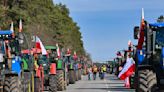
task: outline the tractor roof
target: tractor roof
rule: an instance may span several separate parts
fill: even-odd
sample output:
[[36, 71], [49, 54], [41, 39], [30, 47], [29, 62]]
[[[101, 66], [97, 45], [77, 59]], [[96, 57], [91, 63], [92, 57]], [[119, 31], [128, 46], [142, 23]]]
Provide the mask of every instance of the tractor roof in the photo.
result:
[[152, 27], [164, 27], [164, 23], [163, 22], [161, 23], [150, 23], [149, 25]]
[[45, 46], [45, 49], [57, 49], [57, 47], [55, 46]]
[[12, 31], [10, 30], [0, 30], [0, 35], [11, 35], [12, 33]]

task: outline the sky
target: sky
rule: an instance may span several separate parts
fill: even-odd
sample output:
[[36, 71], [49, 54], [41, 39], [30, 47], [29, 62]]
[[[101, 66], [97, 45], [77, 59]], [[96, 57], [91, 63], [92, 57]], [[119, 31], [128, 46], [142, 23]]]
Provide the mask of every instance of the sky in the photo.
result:
[[133, 30], [134, 26], [138, 26], [140, 25], [141, 15], [141, 9], [144, 8], [145, 14], [145, 20], [146, 20], [151, 23], [156, 22], [156, 20], [160, 15], [164, 15], [164, 4], [163, 6], [164, 1], [162, 0], [54, 0], [54, 3], [60, 3], [65, 4], [70, 11], [70, 15], [73, 19], [73, 20], [79, 24], [77, 25], [81, 27], [80, 31], [82, 34], [82, 39], [84, 43], [84, 46], [87, 52], [91, 54], [92, 60], [95, 62], [100, 62], [104, 61], [111, 60], [116, 57], [116, 53], [118, 50], [127, 49], [128, 47], [128, 41], [131, 40], [133, 44], [137, 44], [137, 41], [133, 39]]

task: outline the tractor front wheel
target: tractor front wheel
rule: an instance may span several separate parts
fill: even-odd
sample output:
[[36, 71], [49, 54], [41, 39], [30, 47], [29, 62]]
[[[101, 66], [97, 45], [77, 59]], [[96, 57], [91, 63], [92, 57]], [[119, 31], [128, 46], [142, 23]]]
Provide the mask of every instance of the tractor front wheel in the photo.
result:
[[49, 80], [49, 92], [57, 92], [57, 79], [56, 75], [50, 75]]
[[35, 77], [34, 80], [34, 92], [42, 92], [42, 85], [41, 81], [39, 77]]
[[58, 91], [62, 91], [65, 89], [64, 85], [65, 87], [64, 74], [63, 70], [57, 70], [57, 89]]
[[71, 84], [75, 84], [75, 71], [73, 70], [69, 70], [69, 83]]
[[157, 83], [156, 74], [151, 70], [145, 69], [147, 70], [139, 70], [138, 75], [139, 79], [138, 88], [138, 92], [156, 92], [157, 90]]
[[18, 84], [20, 84], [20, 80], [19, 80], [18, 76], [7, 76], [5, 79], [4, 84], [4, 88], [3, 92], [21, 92], [22, 87]]

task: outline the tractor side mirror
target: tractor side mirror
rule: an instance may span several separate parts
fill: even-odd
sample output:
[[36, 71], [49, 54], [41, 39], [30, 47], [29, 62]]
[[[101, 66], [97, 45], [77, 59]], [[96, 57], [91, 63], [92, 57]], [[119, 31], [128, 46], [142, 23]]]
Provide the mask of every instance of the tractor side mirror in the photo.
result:
[[138, 39], [139, 37], [139, 26], [135, 26], [134, 29], [134, 39]]

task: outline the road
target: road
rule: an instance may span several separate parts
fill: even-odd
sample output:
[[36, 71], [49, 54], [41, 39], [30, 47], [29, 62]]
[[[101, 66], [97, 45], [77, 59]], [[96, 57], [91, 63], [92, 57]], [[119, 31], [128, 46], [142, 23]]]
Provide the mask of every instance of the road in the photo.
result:
[[120, 80], [118, 80], [116, 76], [112, 75], [108, 75], [110, 74], [106, 75], [105, 79], [104, 80], [100, 80], [97, 76], [97, 80], [93, 81], [95, 80], [87, 80], [87, 76], [82, 76], [82, 80], [76, 82], [76, 84], [71, 84], [68, 86], [66, 91], [58, 91], [61, 92], [136, 92], [132, 89], [128, 89], [124, 87], [124, 82]]

